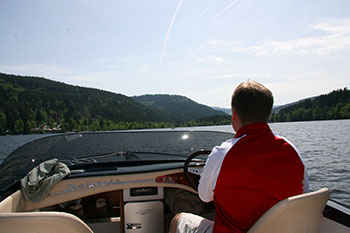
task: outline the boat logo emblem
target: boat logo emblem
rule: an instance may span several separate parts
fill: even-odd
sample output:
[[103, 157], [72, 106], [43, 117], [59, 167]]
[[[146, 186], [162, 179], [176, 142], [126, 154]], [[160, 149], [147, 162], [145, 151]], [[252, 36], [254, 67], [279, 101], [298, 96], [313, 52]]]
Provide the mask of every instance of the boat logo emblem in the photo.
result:
[[129, 230], [141, 229], [141, 224], [139, 223], [127, 223], [126, 225], [126, 229]]

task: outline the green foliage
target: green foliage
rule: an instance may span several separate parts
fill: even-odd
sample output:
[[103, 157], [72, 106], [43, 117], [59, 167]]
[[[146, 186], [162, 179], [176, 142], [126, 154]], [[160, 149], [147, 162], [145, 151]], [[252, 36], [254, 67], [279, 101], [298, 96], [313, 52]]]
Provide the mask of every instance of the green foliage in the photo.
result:
[[206, 117], [201, 118], [196, 120], [196, 126], [204, 126], [221, 125], [230, 125], [231, 123], [231, 116], [227, 114], [225, 115], [217, 115]]
[[[231, 124], [231, 116], [224, 113], [197, 103], [183, 96], [171, 95], [148, 95], [131, 98], [123, 95], [100, 90], [69, 85], [42, 78], [0, 74], [0, 134], [12, 133], [12, 134], [49, 132], [84, 131], [153, 128], [170, 128], [188, 126], [225, 125]], [[345, 88], [311, 99], [305, 100], [281, 109], [271, 117], [271, 122], [341, 119], [350, 119], [350, 91]]]
[[271, 117], [271, 122], [301, 121], [320, 120], [346, 119], [350, 119], [350, 90], [345, 88], [336, 90], [328, 94], [323, 95], [310, 99], [305, 100], [281, 109], [278, 113], [273, 113]]
[[0, 134], [4, 134], [6, 132], [7, 124], [6, 126], [7, 122], [6, 116], [2, 110], [0, 110]]
[[200, 105], [185, 97], [174, 96], [171, 98], [163, 101], [171, 103], [170, 107], [165, 104], [154, 107], [146, 106], [126, 96], [96, 89], [74, 86], [41, 78], [33, 77], [27, 77], [4, 74], [0, 73], [0, 134], [13, 133], [11, 134], [32, 133], [78, 131], [116, 130], [121, 129], [160, 128], [169, 128], [185, 126], [187, 121], [193, 121], [195, 126], [202, 123], [195, 121], [199, 117], [217, 114], [217, 112], [206, 106]]
[[[89, 130], [106, 130], [132, 128], [139, 128], [142, 123], [137, 123], [130, 124], [126, 122], [166, 122], [167, 119], [159, 113], [150, 109], [126, 96], [96, 89], [79, 87], [52, 81], [43, 78], [27, 77], [3, 74], [0, 73], [0, 133], [21, 133], [40, 132], [54, 130], [58, 131]], [[144, 124], [155, 125], [150, 123]]]
[[[207, 106], [199, 104], [186, 97], [177, 95], [170, 95], [162, 94], [164, 95], [157, 94], [159, 95], [149, 95], [137, 96], [133, 97], [134, 100], [147, 106], [157, 111], [162, 112], [165, 117], [172, 121], [190, 124], [189, 121], [196, 121], [196, 119], [218, 115], [227, 115], [225, 112], [219, 111], [213, 109]], [[200, 122], [196, 122], [197, 124]]]

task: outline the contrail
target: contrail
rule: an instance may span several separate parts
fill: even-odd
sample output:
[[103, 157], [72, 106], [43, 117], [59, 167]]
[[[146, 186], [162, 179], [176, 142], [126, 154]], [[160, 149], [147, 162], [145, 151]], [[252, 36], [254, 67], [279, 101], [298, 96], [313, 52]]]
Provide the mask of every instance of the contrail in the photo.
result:
[[235, 7], [231, 9], [223, 19], [222, 19], [220, 24], [212, 32], [208, 38], [208, 41], [213, 35], [213, 34], [217, 32], [225, 23], [230, 15], [234, 12], [240, 7], [242, 2], [239, 2], [239, 0], [234, 0], [230, 5], [223, 9], [223, 10], [213, 17], [214, 18], [218, 17], [219, 16], [224, 12], [234, 6], [236, 6]]
[[233, 6], [238, 2], [238, 0], [234, 0], [234, 1], [218, 13], [213, 17], [212, 18], [214, 19], [218, 17], [227, 10]]
[[182, 2], [182, 0], [179, 0], [177, 7], [173, 16], [167, 32], [163, 45], [163, 48], [160, 60], [160, 65], [162, 65], [165, 53], [165, 52], [167, 45], [168, 38], [172, 29], [174, 23], [178, 12], [181, 6]]
[[[214, 19], [222, 15], [225, 11], [230, 10], [226, 15], [220, 22], [218, 26], [210, 33], [206, 41], [200, 45], [190, 57], [188, 60], [188, 62], [193, 59], [202, 48], [206, 42], [208, 42], [219, 29], [223, 26], [230, 15], [240, 7], [242, 2], [239, 2], [239, 0], [234, 0], [233, 2], [223, 9], [213, 17], [211, 18]], [[234, 6], [236, 6], [233, 8], [232, 7]]]

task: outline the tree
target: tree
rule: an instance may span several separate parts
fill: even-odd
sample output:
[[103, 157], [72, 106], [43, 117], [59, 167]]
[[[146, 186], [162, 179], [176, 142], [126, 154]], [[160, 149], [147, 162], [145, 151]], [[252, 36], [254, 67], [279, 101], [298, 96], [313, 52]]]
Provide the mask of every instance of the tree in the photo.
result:
[[19, 119], [15, 121], [15, 127], [14, 132], [17, 134], [19, 134], [23, 132], [24, 130], [24, 123], [22, 119]]
[[339, 113], [341, 118], [344, 119], [350, 119], [350, 104], [345, 104], [347, 105], [344, 105], [341, 109]]
[[6, 116], [2, 110], [0, 110], [0, 134], [5, 134], [7, 129], [7, 121]]

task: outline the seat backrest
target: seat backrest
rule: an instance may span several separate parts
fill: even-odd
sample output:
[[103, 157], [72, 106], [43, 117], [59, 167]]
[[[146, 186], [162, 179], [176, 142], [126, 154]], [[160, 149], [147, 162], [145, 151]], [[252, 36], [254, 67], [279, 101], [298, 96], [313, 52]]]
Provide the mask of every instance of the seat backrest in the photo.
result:
[[39, 232], [52, 233], [56, 232], [73, 233], [92, 233], [93, 231], [81, 220], [77, 217], [71, 214], [62, 212], [25, 212], [21, 213], [0, 213], [0, 233], [10, 232], [13, 233], [30, 233]]
[[251, 228], [247, 233], [317, 233], [323, 210], [329, 197], [329, 188], [324, 188], [317, 191], [294, 196], [286, 199], [278, 203], [267, 211]]

